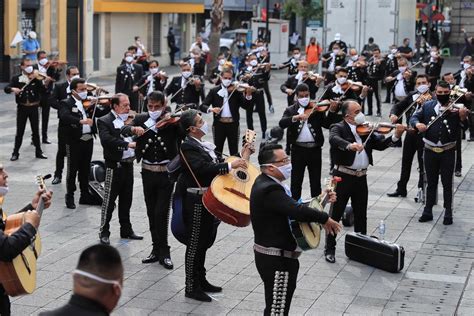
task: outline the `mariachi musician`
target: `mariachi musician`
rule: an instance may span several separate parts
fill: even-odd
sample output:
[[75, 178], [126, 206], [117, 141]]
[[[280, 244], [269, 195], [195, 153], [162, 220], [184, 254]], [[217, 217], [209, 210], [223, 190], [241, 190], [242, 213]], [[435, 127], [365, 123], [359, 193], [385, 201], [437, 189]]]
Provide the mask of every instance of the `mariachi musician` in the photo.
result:
[[326, 85], [333, 82], [335, 80], [335, 76], [337, 67], [341, 67], [344, 63], [346, 58], [346, 54], [344, 52], [337, 43], [333, 45], [332, 50], [333, 51], [323, 54], [321, 60], [322, 60], [324, 69], [323, 74], [325, 78], [325, 83]]
[[299, 62], [301, 62], [301, 51], [299, 47], [294, 47], [292, 50], [292, 55], [290, 59], [280, 65], [279, 65], [278, 69], [288, 68], [288, 77], [298, 74], [299, 69], [298, 66]]
[[192, 76], [192, 68], [189, 62], [181, 62], [180, 66], [181, 68], [181, 75], [173, 77], [171, 81], [168, 85], [165, 90], [166, 95], [171, 97], [171, 103], [176, 103], [178, 107], [185, 104], [199, 104], [199, 102], [202, 91], [204, 85], [200, 77], [196, 77]]
[[[384, 59], [385, 71], [384, 69], [385, 75], [385, 77], [389, 76], [393, 73], [398, 69], [398, 59], [402, 56], [398, 52], [397, 46], [395, 45], [391, 45], [390, 48], [390, 52]], [[385, 103], [391, 103], [391, 97], [393, 93], [393, 86], [394, 82], [392, 81], [386, 81], [384, 80], [386, 87], [387, 92], [386, 94]]]
[[392, 90], [396, 101], [401, 101], [406, 98], [409, 92], [413, 90], [415, 84], [414, 79], [416, 76], [416, 72], [412, 72], [412, 71], [408, 66], [408, 60], [404, 58], [400, 58], [398, 61], [398, 69], [385, 78], [385, 83], [392, 83]]
[[124, 55], [124, 63], [117, 68], [115, 87], [115, 93], [123, 93], [129, 96], [130, 101], [131, 105], [131, 109], [136, 112], [138, 109], [138, 102], [139, 104], [137, 82], [142, 78], [143, 74], [143, 69], [141, 65], [134, 62], [133, 52], [127, 51]]
[[309, 65], [307, 61], [298, 61], [298, 68], [297, 74], [289, 76], [287, 80], [280, 86], [280, 90], [287, 95], [287, 102], [288, 106], [294, 105], [295, 94], [294, 96], [295, 88], [300, 84], [304, 83], [309, 86], [310, 98], [311, 100], [315, 100], [316, 96], [319, 86], [324, 80], [324, 78], [316, 74], [312, 73], [308, 73]]
[[367, 71], [367, 83], [370, 88], [368, 92], [367, 99], [368, 115], [373, 115], [373, 96], [375, 96], [376, 103], [377, 109], [377, 116], [381, 116], [381, 103], [379, 91], [379, 82], [384, 78], [385, 65], [383, 60], [381, 57], [381, 53], [379, 48], [375, 48], [372, 52], [372, 55], [368, 62]]
[[422, 64], [425, 68], [425, 73], [428, 77], [430, 84], [430, 90], [433, 92], [435, 88], [438, 80], [439, 80], [441, 75], [441, 71], [444, 60], [439, 54], [438, 48], [436, 46], [432, 46], [431, 48], [430, 57], [428, 62]]

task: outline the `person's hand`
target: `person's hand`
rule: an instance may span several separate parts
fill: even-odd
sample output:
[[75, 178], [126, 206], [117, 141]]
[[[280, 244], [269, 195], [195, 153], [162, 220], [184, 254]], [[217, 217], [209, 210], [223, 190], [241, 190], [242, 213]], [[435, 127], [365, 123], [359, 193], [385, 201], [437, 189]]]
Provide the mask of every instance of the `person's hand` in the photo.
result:
[[367, 95], [369, 90], [369, 86], [365, 85], [364, 85], [361, 92], [361, 96], [365, 96]]
[[222, 108], [218, 107], [213, 107], [209, 110], [215, 114], [219, 114], [221, 112]]
[[306, 121], [308, 119], [309, 115], [302, 113], [304, 114], [301, 114], [293, 116], [293, 120], [296, 121]]
[[86, 125], [92, 126], [93, 124], [93, 120], [91, 118], [88, 118], [80, 120], [80, 124], [85, 125]]
[[134, 85], [136, 86], [133, 86], [132, 90], [134, 91], [132, 92], [135, 92], [139, 90], [138, 86]]
[[467, 118], [469, 112], [467, 108], [465, 107], [463, 107], [459, 109], [459, 116], [462, 121], [465, 121]]
[[44, 205], [44, 209], [50, 208], [52, 196], [53, 193], [50, 191], [45, 191], [44, 189], [42, 190], [38, 190], [32, 200], [31, 204], [35, 210], [36, 209], [37, 209], [40, 199], [43, 199]]
[[247, 167], [247, 161], [244, 159], [236, 159], [238, 160], [234, 160], [231, 164], [232, 169], [242, 168], [246, 169]]
[[405, 80], [409, 80], [411, 78], [412, 74], [411, 70], [406, 70], [403, 74], [403, 76]]
[[400, 124], [396, 124], [395, 131], [395, 135], [397, 138], [401, 138], [401, 137], [406, 129], [404, 125]]
[[286, 89], [286, 91], [287, 95], [291, 96], [292, 94], [293, 96], [294, 90], [290, 89]]
[[142, 136], [144, 134], [145, 130], [141, 127], [134, 126], [131, 130], [133, 134], [137, 135], [138, 136]]
[[[339, 109], [339, 101], [335, 100], [330, 100], [330, 105], [329, 110], [332, 112], [337, 112]], [[326, 101], [328, 100], [323, 100]]]
[[21, 91], [21, 89], [16, 87], [12, 87], [11, 90], [15, 95], [18, 95]]
[[389, 117], [390, 120], [392, 124], [395, 124], [398, 120], [399, 119], [398, 116], [397, 116], [393, 114], [392, 113]]
[[128, 144], [128, 148], [135, 149], [136, 147], [136, 142], [129, 142]]
[[315, 81], [316, 86], [320, 86], [320, 84], [324, 81], [324, 77], [320, 76], [317, 76], [316, 83]]
[[427, 130], [427, 126], [425, 124], [421, 123], [418, 123], [414, 126], [416, 126], [417, 130], [421, 133], [425, 132]]
[[342, 227], [339, 223], [335, 221], [331, 218], [328, 218], [327, 222], [324, 225], [323, 223], [323, 227], [329, 234], [334, 236], [335, 235], [342, 229]]
[[390, 82], [394, 80], [394, 77], [390, 76], [388, 76], [385, 78], [385, 82], [387, 83]]
[[250, 157], [254, 152], [255, 154], [255, 147], [253, 143], [244, 143], [243, 148], [242, 146], [241, 156], [244, 157]]
[[361, 152], [364, 148], [363, 144], [360, 144], [355, 142], [353, 143], [348, 146], [348, 149], [352, 151]]
[[328, 196], [328, 202], [331, 203], [335, 203], [337, 200], [337, 196], [336, 192], [330, 189], [326, 189]]
[[38, 229], [40, 222], [40, 218], [39, 214], [35, 211], [30, 210], [24, 213], [24, 219], [25, 223], [29, 223], [37, 229]]

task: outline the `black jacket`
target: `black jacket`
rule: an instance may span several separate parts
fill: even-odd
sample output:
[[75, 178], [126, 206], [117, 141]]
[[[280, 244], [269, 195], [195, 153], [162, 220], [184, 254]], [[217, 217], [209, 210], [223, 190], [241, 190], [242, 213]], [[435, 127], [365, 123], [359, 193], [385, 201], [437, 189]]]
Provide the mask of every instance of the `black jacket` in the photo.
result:
[[[341, 53], [335, 56], [335, 67], [340, 66], [341, 66], [345, 63], [346, 55]], [[325, 59], [329, 59], [327, 61], [323, 61], [323, 66], [324, 68], [328, 68], [330, 66], [331, 62], [331, 56], [332, 52], [324, 53], [322, 57]]]
[[385, 70], [385, 62], [382, 60], [379, 64], [375, 63], [375, 62], [374, 58], [370, 58], [368, 64], [367, 69], [368, 79], [375, 80], [382, 80], [384, 76]]
[[387, 57], [386, 57], [384, 61], [385, 69], [385, 75], [387, 76], [391, 75], [394, 71], [398, 70], [398, 62], [397, 58], [394, 57], [391, 59]]
[[116, 118], [113, 112], [109, 112], [108, 114], [102, 117], [97, 120], [97, 125], [99, 132], [99, 136], [103, 150], [104, 160], [112, 162], [119, 162], [122, 158], [123, 152], [128, 149], [128, 142], [124, 140], [121, 136], [121, 128], [115, 128], [113, 122]]
[[288, 76], [296, 75], [298, 73], [297, 62], [293, 63], [292, 64], [292, 60], [296, 58], [292, 57], [291, 58], [286, 61], [287, 62], [282, 63], [282, 66], [278, 69], [288, 68]]
[[[60, 101], [66, 99], [69, 95], [67, 92], [67, 87], [69, 86], [69, 82], [66, 81], [61, 83], [56, 84], [49, 98], [49, 103], [51, 107], [57, 110], [59, 110], [59, 109]], [[58, 112], [58, 118], [59, 116], [59, 111]]]
[[262, 89], [264, 86], [265, 82], [269, 80], [270, 78], [270, 71], [265, 71], [265, 69], [261, 68], [256, 71], [251, 78], [247, 80], [242, 78], [245, 74], [250, 73], [247, 69], [248, 68], [244, 68], [239, 74], [238, 76], [239, 80], [241, 80], [245, 81], [250, 85], [258, 89]]
[[117, 67], [116, 78], [115, 89], [115, 93], [124, 93], [128, 95], [132, 93], [133, 86], [137, 84], [139, 80], [143, 77], [143, 69], [141, 65], [137, 64], [132, 64], [131, 73], [128, 69], [126, 64]]
[[[141, 93], [145, 96], [146, 96], [149, 88], [150, 82], [149, 82], [145, 84], [145, 83], [148, 79], [149, 75], [145, 75], [135, 84], [139, 87], [143, 85], [143, 86], [140, 90]], [[154, 78], [154, 90], [152, 91], [159, 91], [163, 92], [165, 88], [167, 83], [167, 79], [162, 82], [158, 76]]]
[[262, 173], [257, 178], [252, 188], [250, 198], [250, 215], [255, 238], [254, 239], [256, 244], [266, 247], [272, 247], [292, 251], [296, 249], [297, 245], [290, 228], [289, 223], [289, 218], [303, 222], [318, 222], [323, 224], [327, 222], [328, 218], [328, 214], [321, 212], [315, 210], [297, 203], [296, 201], [286, 194], [284, 188], [273, 179]]
[[[412, 75], [411, 76], [407, 81], [404, 77], [402, 78], [406, 94], [408, 95], [409, 92], [414, 90], [415, 84], [415, 79], [417, 75], [417, 73], [416, 71], [412, 71]], [[395, 93], [395, 88], [398, 82], [398, 78], [393, 81], [392, 92]], [[397, 77], [398, 73], [399, 75], [401, 71], [397, 70], [390, 74], [391, 77]]]
[[[330, 125], [338, 120], [337, 114], [332, 112], [328, 111], [327, 115], [323, 112], [316, 112], [311, 115], [308, 119], [308, 127], [315, 141], [318, 146], [322, 147], [324, 143], [324, 136], [322, 131], [322, 127], [329, 128]], [[284, 129], [288, 127], [287, 138], [287, 142], [292, 145], [294, 145], [304, 125], [304, 122], [300, 121], [293, 122], [292, 120], [293, 116], [298, 115], [299, 104], [295, 102], [295, 104], [291, 106], [286, 108], [282, 117], [279, 122], [279, 126]]]
[[[347, 146], [355, 142], [355, 138], [348, 123], [344, 121], [331, 125], [329, 140], [331, 146], [330, 148], [330, 152], [332, 160], [335, 165], [340, 165], [348, 167], [354, 163], [356, 152], [347, 149]], [[370, 165], [373, 165], [372, 150], [384, 150], [393, 144], [392, 137], [383, 138], [383, 136], [373, 133], [366, 145], [365, 150], [368, 156]], [[366, 142], [367, 136], [361, 136], [362, 142]]]
[[[15, 99], [17, 104], [24, 104], [28, 102], [32, 103], [33, 102], [39, 102], [41, 98], [46, 92], [46, 88], [41, 81], [37, 79], [33, 79], [30, 84], [24, 88], [24, 90], [17, 95], [15, 95]], [[12, 77], [10, 83], [4, 88], [4, 92], [8, 94], [12, 93], [12, 88], [19, 88], [21, 89], [27, 84], [19, 81], [21, 74]]]
[[[399, 117], [408, 107], [413, 104], [414, 100], [413, 101], [413, 96], [419, 92], [415, 90], [410, 92], [409, 93], [406, 98], [405, 98], [401, 101], [393, 105], [390, 111], [390, 115], [391, 114], [398, 116], [399, 118], [400, 123], [402, 118]], [[415, 105], [413, 105], [411, 109], [407, 111], [406, 115], [407, 121], [407, 123], [417, 107], [416, 103]]]
[[75, 294], [73, 294], [67, 304], [61, 307], [54, 310], [39, 313], [39, 315], [44, 316], [62, 316], [66, 315], [71, 316], [108, 316], [109, 314], [104, 306], [95, 301], [85, 297]]
[[[240, 121], [240, 117], [239, 108], [248, 109], [253, 105], [252, 99], [248, 100], [247, 99], [242, 92], [236, 91], [233, 93], [228, 91], [229, 96], [232, 93], [232, 95], [229, 100], [229, 106], [232, 117], [235, 123]], [[202, 104], [200, 106], [200, 110], [205, 113], [206, 113], [211, 106], [215, 108], [217, 107], [221, 108], [223, 105], [224, 98], [218, 95], [219, 90], [223, 87], [220, 85], [211, 89], [208, 93]], [[214, 122], [218, 121], [221, 115], [220, 113], [218, 114], [214, 114]]]
[[190, 103], [199, 104], [199, 101], [203, 84], [201, 83], [200, 87], [197, 87], [193, 84], [188, 83], [179, 93], [177, 93], [181, 88], [181, 84], [182, 76], [175, 76], [168, 85], [165, 90], [167, 96], [171, 96], [176, 94], [171, 100], [172, 103], [181, 104], [186, 104]]
[[[293, 76], [289, 76], [287, 80], [280, 86], [280, 90], [284, 93], [286, 94], [286, 89], [290, 89], [295, 90], [298, 84], [298, 80], [296, 79], [296, 75], [291, 75]], [[316, 85], [315, 81], [308, 78], [303, 83], [307, 84], [309, 88], [310, 95], [310, 99], [314, 100], [316, 98], [316, 94], [319, 88]], [[287, 95], [287, 99], [288, 105], [289, 106], [294, 103], [295, 92], [291, 95]]]
[[441, 72], [442, 67], [444, 60], [443, 58], [437, 58], [439, 59], [435, 62], [429, 62], [429, 63], [425, 68], [425, 73], [430, 81], [437, 80], [440, 78]]

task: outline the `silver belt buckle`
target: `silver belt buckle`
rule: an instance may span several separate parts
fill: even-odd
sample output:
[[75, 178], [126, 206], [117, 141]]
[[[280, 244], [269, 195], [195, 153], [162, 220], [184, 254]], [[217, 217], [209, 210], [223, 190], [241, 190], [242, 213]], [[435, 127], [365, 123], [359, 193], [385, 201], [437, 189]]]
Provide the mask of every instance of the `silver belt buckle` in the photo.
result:
[[84, 141], [88, 141], [92, 139], [93, 138], [91, 134], [83, 134], [80, 139], [80, 140]]

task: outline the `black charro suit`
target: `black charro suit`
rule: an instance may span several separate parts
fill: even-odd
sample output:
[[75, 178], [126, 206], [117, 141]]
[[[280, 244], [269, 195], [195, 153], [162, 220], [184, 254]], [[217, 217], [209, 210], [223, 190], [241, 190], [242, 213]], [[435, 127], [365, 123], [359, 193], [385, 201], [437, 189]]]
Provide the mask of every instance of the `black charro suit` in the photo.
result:
[[[54, 177], [61, 179], [64, 166], [64, 159], [66, 156], [66, 144], [64, 132], [64, 127], [58, 124], [58, 147], [56, 157], [56, 168], [54, 173]], [[59, 119], [59, 111], [60, 101], [66, 99], [69, 95], [67, 91], [70, 83], [66, 81], [61, 83], [56, 84], [50, 96], [49, 103], [51, 107], [57, 110], [57, 115]]]
[[133, 86], [137, 85], [138, 81], [143, 77], [143, 67], [139, 64], [133, 64], [129, 65], [125, 63], [117, 67], [115, 89], [115, 93], [123, 93], [129, 96], [130, 104], [132, 110], [137, 111], [138, 107], [138, 92], [133, 92]]
[[[175, 95], [171, 100], [172, 103], [176, 103], [178, 106], [182, 104], [186, 104], [190, 103], [199, 104], [200, 97], [202, 92], [203, 86], [202, 79], [200, 87], [196, 87], [194, 84], [188, 83], [182, 90], [181, 88], [182, 76], [175, 76], [168, 85], [165, 90], [166, 95], [169, 96]], [[181, 89], [179, 93], [178, 91]]]
[[[281, 91], [286, 94], [286, 90], [288, 89], [295, 90], [298, 84], [298, 79], [295, 79], [296, 75], [292, 75], [287, 78], [287, 79], [280, 87]], [[312, 100], [316, 99], [316, 94], [318, 90], [319, 89], [314, 80], [307, 78], [307, 80], [303, 79], [301, 83], [304, 83], [308, 85], [310, 94], [310, 99]], [[293, 95], [287, 95], [287, 106], [291, 106], [294, 103], [295, 99], [295, 93], [291, 94]]]
[[[338, 114], [328, 111], [327, 115], [325, 112], [315, 112], [308, 118], [307, 122], [299, 121], [293, 121], [293, 117], [299, 114], [298, 110], [302, 109], [298, 103], [296, 103], [286, 109], [278, 125], [283, 129], [287, 128], [287, 141], [291, 155], [292, 164], [293, 166], [291, 176], [291, 187], [292, 197], [297, 200], [301, 197], [302, 184], [306, 167], [308, 168], [310, 181], [311, 195], [313, 198], [321, 193], [321, 186], [320, 182], [321, 174], [321, 149], [324, 143], [324, 136], [322, 131], [322, 127], [327, 128], [338, 119]], [[299, 143], [297, 140], [306, 122], [308, 129], [314, 141]]]

